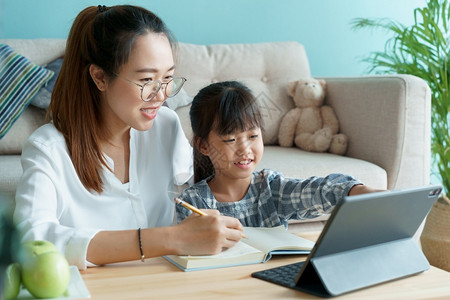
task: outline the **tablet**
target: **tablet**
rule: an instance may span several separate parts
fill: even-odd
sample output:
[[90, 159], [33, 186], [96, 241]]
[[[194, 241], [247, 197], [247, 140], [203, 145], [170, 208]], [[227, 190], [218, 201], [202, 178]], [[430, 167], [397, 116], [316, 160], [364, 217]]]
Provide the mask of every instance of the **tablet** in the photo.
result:
[[335, 207], [313, 249], [305, 261], [294, 264], [253, 273], [251, 276], [324, 297], [331, 297], [373, 285], [423, 272], [429, 268], [429, 264], [415, 239], [414, 235], [429, 212], [432, 206], [439, 196], [442, 190], [441, 185], [432, 185], [422, 187], [391, 191], [387, 191], [344, 197]]

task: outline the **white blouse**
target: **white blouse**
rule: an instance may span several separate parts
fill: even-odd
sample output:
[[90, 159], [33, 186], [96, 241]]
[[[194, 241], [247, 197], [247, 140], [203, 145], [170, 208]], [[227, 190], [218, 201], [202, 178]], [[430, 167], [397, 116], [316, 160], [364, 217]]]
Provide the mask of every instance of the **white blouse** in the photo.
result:
[[[66, 257], [71, 265], [76, 265], [81, 269], [86, 269], [86, 254], [89, 243], [93, 236], [101, 230], [119, 230], [166, 226], [173, 224], [175, 211], [173, 198], [174, 184], [181, 185], [192, 177], [192, 149], [185, 136], [176, 113], [165, 107], [161, 107], [151, 129], [147, 131], [130, 130], [130, 152], [129, 183], [123, 185], [114, 174], [104, 167], [101, 175], [104, 185], [104, 191], [100, 194], [85, 189], [77, 175], [69, 155], [63, 135], [51, 124], [47, 124], [36, 130], [29, 138], [23, 147], [22, 158], [23, 174], [16, 192], [16, 204], [14, 219], [23, 236], [23, 240], [47, 240], [53, 242]], [[106, 157], [109, 167], [114, 170], [113, 160]]]

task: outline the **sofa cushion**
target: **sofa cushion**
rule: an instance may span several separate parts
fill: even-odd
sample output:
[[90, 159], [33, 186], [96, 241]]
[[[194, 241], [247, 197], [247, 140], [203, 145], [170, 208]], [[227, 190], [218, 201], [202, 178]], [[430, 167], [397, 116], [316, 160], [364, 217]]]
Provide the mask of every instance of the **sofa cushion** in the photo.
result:
[[59, 58], [45, 66], [46, 69], [54, 72], [54, 76], [50, 79], [46, 85], [42, 87], [33, 99], [32, 98], [31, 104], [35, 106], [43, 109], [47, 109], [49, 105], [51, 100], [51, 96], [54, 85], [58, 76], [59, 75], [62, 64], [63, 58]]
[[302, 77], [311, 76], [308, 61], [304, 47], [299, 42], [271, 42], [273, 43], [199, 45], [180, 43], [177, 53], [177, 74], [188, 78], [184, 88], [189, 95], [193, 96], [203, 87], [214, 82], [229, 80], [238, 80], [243, 82], [252, 90], [258, 101], [263, 117], [265, 131], [263, 135], [265, 144], [276, 144], [279, 124], [285, 113], [293, 107], [293, 102], [286, 92], [286, 86], [289, 81]]
[[0, 141], [0, 155], [11, 154], [21, 154], [23, 145], [31, 133], [41, 126], [46, 123], [45, 114], [45, 110], [29, 105], [24, 111], [21, 116], [11, 127], [8, 132]]
[[326, 153], [307, 152], [294, 147], [287, 148], [276, 146], [265, 146], [263, 157], [258, 167], [259, 169], [266, 168], [273, 169], [282, 171], [285, 177], [298, 178], [306, 178], [312, 176], [325, 176], [331, 173], [340, 173], [352, 175], [360, 180], [367, 185], [376, 188], [383, 189], [387, 189], [387, 174], [385, 170], [375, 164], [362, 160], [354, 158]]
[[16, 52], [9, 46], [5, 44], [0, 44], [0, 65], [2, 65], [0, 72], [0, 139], [2, 138], [28, 105], [33, 97], [46, 82], [53, 76], [53, 72], [32, 63], [27, 58]]
[[15, 193], [18, 182], [22, 174], [22, 168], [20, 160], [20, 155], [0, 155], [0, 198], [8, 199], [7, 207], [11, 207], [13, 203], [11, 203], [14, 198]]
[[22, 55], [26, 57], [32, 62], [38, 65], [42, 66], [47, 64], [64, 55], [66, 43], [66, 39], [45, 39], [0, 39], [0, 43], [8, 44], [9, 46]]

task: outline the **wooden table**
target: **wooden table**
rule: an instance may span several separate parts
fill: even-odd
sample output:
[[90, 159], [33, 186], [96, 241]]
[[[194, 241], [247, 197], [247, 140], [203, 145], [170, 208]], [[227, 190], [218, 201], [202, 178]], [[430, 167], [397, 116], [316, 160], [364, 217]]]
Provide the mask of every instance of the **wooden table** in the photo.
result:
[[[94, 268], [89, 268], [85, 271], [81, 271], [82, 277], [93, 299], [226, 299], [321, 299], [314, 296], [251, 277], [251, 273], [269, 268], [297, 262], [307, 257], [303, 255], [290, 255], [279, 257], [274, 257], [266, 263], [225, 268], [190, 272], [183, 272], [163, 258], [147, 259], [145, 263], [138, 261], [115, 264]], [[406, 278], [393, 281], [340, 296], [336, 299], [441, 299], [450, 299], [450, 273], [432, 266], [428, 271]], [[300, 234], [314, 240], [318, 233]]]

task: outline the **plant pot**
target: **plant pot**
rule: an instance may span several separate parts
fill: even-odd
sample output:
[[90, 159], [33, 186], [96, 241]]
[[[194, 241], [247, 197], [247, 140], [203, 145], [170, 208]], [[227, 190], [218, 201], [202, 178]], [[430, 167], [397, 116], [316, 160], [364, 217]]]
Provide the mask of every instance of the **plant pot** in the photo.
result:
[[423, 231], [420, 239], [421, 241], [422, 250], [431, 265], [445, 270], [450, 272], [450, 200], [444, 195], [435, 202], [427, 217]]

